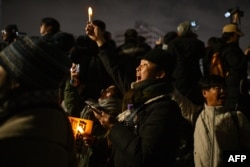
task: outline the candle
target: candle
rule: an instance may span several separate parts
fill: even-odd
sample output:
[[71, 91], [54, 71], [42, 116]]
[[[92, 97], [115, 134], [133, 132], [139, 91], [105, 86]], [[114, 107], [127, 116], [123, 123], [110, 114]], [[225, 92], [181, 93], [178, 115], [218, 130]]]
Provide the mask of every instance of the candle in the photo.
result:
[[92, 9], [90, 6], [88, 9], [88, 17], [89, 17], [88, 21], [91, 22], [93, 20], [91, 19], [93, 14]]
[[75, 138], [77, 135], [78, 134], [91, 134], [93, 125], [93, 121], [91, 120], [81, 118], [71, 117], [69, 115], [69, 118], [73, 131]]

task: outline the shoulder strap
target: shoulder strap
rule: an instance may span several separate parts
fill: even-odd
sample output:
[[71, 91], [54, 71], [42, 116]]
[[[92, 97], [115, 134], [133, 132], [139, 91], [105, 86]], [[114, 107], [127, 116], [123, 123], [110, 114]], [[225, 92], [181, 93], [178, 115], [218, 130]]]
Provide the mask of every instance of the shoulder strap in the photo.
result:
[[237, 111], [235, 110], [233, 111], [231, 111], [231, 116], [237, 128], [239, 134], [239, 128], [240, 130], [239, 123], [237, 113]]
[[240, 130], [238, 118], [237, 114], [237, 110], [233, 110], [232, 112], [231, 110], [231, 116], [236, 126], [237, 129], [238, 141], [240, 145]]

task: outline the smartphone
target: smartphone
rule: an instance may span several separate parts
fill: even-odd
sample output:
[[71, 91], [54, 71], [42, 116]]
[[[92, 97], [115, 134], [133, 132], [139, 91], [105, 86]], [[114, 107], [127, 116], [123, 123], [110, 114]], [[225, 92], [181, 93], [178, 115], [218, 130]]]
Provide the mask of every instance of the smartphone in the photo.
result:
[[197, 25], [196, 21], [191, 21], [191, 25], [192, 27], [196, 27]]
[[[76, 64], [75, 67], [75, 71], [79, 73], [80, 71], [80, 64]], [[73, 71], [73, 68], [71, 66], [70, 71]]]
[[85, 102], [87, 105], [87, 107], [94, 111], [96, 113], [100, 115], [102, 114], [102, 111], [101, 111], [97, 108], [90, 102], [89, 101], [85, 101]]
[[79, 74], [80, 70], [80, 64], [76, 64], [76, 72], [78, 72]]

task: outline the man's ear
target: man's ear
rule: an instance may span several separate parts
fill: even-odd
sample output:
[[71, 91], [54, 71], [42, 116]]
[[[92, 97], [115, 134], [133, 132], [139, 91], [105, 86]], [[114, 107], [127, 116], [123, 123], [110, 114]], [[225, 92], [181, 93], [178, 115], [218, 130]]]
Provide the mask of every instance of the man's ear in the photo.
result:
[[166, 72], [163, 70], [159, 71], [156, 75], [157, 80], [158, 79], [166, 77]]
[[45, 31], [46, 29], [46, 33], [50, 33], [52, 29], [52, 26], [46, 26]]
[[202, 94], [205, 99], [207, 95], [207, 90], [202, 90]]

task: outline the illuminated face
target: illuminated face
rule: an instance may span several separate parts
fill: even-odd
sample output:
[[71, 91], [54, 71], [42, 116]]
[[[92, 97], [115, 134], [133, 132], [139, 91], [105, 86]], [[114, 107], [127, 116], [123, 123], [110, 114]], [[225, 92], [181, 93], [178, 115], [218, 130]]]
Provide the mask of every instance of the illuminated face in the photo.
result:
[[40, 33], [42, 36], [46, 34], [46, 28], [44, 24], [43, 23], [40, 27]]
[[20, 86], [20, 84], [19, 83], [14, 81], [15, 80], [11, 80], [9, 79], [11, 78], [7, 77], [7, 73], [5, 69], [4, 70], [3, 66], [0, 65], [0, 100], [1, 102], [1, 98], [6, 97], [4, 96], [8, 95], [9, 91], [10, 91]]
[[163, 71], [159, 71], [156, 69], [158, 69], [156, 64], [147, 60], [143, 59], [142, 59], [139, 66], [136, 69], [136, 82], [138, 82], [149, 79], [154, 79], [161, 78], [163, 77], [162, 72], [164, 73]]
[[6, 31], [7, 30], [2, 30], [1, 32], [3, 41], [8, 41], [9, 35], [10, 37], [10, 32]]
[[51, 31], [51, 26], [46, 26], [45, 24], [41, 24], [40, 29], [40, 35], [43, 36], [47, 34]]
[[204, 90], [202, 90], [203, 97], [206, 99], [206, 102], [208, 106], [220, 106], [224, 104], [225, 98], [225, 88], [218, 86], [217, 86]]
[[232, 38], [233, 42], [238, 42], [240, 38], [240, 37], [236, 32]]
[[101, 91], [101, 95], [99, 99], [100, 100], [104, 99], [105, 98], [109, 98], [117, 96], [118, 92], [117, 87], [113, 85], [112, 85], [107, 88]]

